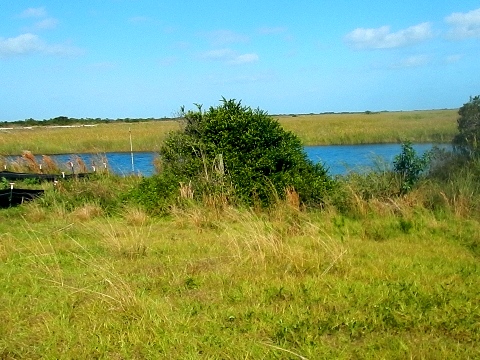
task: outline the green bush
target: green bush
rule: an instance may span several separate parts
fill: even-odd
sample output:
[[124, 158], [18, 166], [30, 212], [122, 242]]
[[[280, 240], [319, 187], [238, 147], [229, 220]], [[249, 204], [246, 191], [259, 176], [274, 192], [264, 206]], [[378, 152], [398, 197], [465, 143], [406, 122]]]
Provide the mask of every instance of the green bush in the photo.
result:
[[420, 178], [421, 174], [427, 169], [430, 161], [430, 153], [428, 152], [419, 157], [409, 141], [402, 144], [402, 149], [401, 153], [395, 156], [393, 164], [394, 166], [394, 172], [400, 176], [401, 182], [401, 191], [404, 193], [410, 191]]
[[177, 178], [177, 186], [180, 181], [191, 182], [195, 196], [214, 195], [219, 193], [228, 194], [230, 201], [251, 205], [255, 203], [267, 206], [279, 198], [283, 198], [287, 188], [293, 188], [298, 192], [301, 202], [308, 205], [316, 205], [321, 204], [325, 195], [333, 186], [333, 181], [321, 164], [315, 164], [307, 158], [301, 142], [294, 134], [283, 129], [279, 123], [262, 110], [243, 106], [237, 101], [223, 99], [220, 105], [203, 111], [201, 106], [197, 105], [197, 110], [185, 112], [183, 108], [181, 114], [185, 122], [184, 128], [180, 131], [172, 133], [168, 136], [160, 150], [160, 172], [153, 180], [145, 179], [145, 201], [152, 202], [148, 198], [161, 196], [153, 186], [146, 186], [154, 182], [163, 182], [162, 177]]
[[124, 198], [125, 201], [132, 201], [141, 205], [152, 214], [163, 214], [168, 213], [169, 207], [176, 202], [179, 194], [179, 183], [182, 181], [171, 172], [164, 172], [160, 175], [154, 176], [142, 179], [139, 185], [127, 193]]
[[453, 142], [454, 150], [459, 153], [470, 158], [471, 157], [478, 157], [480, 154], [480, 96], [476, 96], [472, 98], [471, 97], [469, 102], [465, 103], [458, 111], [459, 117], [457, 121], [457, 125], [459, 133], [454, 137]]

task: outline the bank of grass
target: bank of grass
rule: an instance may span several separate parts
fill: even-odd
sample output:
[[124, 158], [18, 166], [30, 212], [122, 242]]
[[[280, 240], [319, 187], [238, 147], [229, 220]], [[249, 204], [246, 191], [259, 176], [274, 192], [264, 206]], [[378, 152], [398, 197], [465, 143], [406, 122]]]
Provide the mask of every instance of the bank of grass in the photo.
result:
[[26, 129], [22, 128], [0, 131], [0, 155], [20, 155], [25, 149], [36, 154], [92, 153], [130, 151], [130, 134], [132, 138], [132, 144], [135, 151], [157, 151], [168, 133], [175, 130], [179, 129], [179, 123], [175, 121], [150, 121], [138, 123], [127, 123], [119, 122], [86, 127], [62, 128], [36, 127]]
[[[332, 198], [324, 210], [301, 210], [292, 194], [269, 210], [235, 208], [205, 198], [202, 203], [179, 200], [166, 217], [152, 217], [140, 208], [116, 201], [112, 195], [136, 185], [137, 178], [101, 177], [94, 182], [81, 180], [63, 183], [63, 191], [45, 183], [46, 196], [35, 203], [0, 211], [0, 317], [0, 358], [79, 358], [254, 359], [451, 358], [478, 358], [480, 337], [479, 252], [478, 194], [467, 176], [449, 180], [450, 187], [424, 183], [406, 196], [396, 196], [394, 179], [359, 175], [340, 182], [341, 200]], [[361, 192], [367, 186], [373, 188], [369, 193]]]
[[[333, 114], [286, 116], [275, 116], [284, 128], [295, 133], [305, 145], [382, 143], [398, 143], [408, 140], [414, 142], [450, 142], [456, 132], [457, 110], [432, 110], [424, 111]], [[102, 124], [92, 127], [64, 128], [53, 128], [37, 127], [30, 129], [17, 129], [0, 131], [0, 155], [19, 155], [26, 149], [36, 154], [83, 153], [99, 153], [117, 151], [130, 151], [130, 131], [132, 139], [134, 151], [157, 151], [168, 132], [179, 128], [179, 122], [166, 120], [137, 123], [118, 123]]]
[[363, 113], [330, 114], [287, 116], [280, 117], [279, 120], [286, 129], [292, 131], [299, 136], [306, 145], [351, 144], [384, 143], [400, 143], [408, 140], [414, 142], [432, 142], [441, 143], [450, 142], [456, 132], [457, 110], [431, 110], [425, 111]]

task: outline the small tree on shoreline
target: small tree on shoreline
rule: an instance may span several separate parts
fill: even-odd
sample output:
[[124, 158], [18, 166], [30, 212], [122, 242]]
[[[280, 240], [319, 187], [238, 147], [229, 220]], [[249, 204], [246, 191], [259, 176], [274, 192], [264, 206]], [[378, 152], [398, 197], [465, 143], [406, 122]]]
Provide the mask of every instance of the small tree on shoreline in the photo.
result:
[[[196, 197], [208, 194], [227, 193], [230, 198], [237, 202], [249, 205], [259, 203], [263, 206], [268, 206], [279, 198], [284, 198], [286, 189], [293, 189], [297, 192], [302, 203], [308, 205], [321, 205], [326, 194], [332, 189], [334, 182], [321, 164], [316, 164], [309, 160], [298, 137], [291, 132], [284, 130], [278, 122], [262, 110], [243, 106], [240, 101], [222, 99], [221, 104], [205, 111], [197, 104], [197, 109], [185, 112], [183, 108], [181, 114], [185, 123], [184, 129], [169, 134], [160, 150], [160, 162], [161, 172], [156, 177], [168, 176], [179, 182], [191, 184], [193, 193]], [[146, 182], [155, 180], [144, 179]]]
[[452, 143], [455, 151], [469, 158], [480, 156], [480, 96], [470, 97], [470, 101], [466, 103], [458, 110], [459, 117], [457, 121], [457, 125], [459, 133], [455, 136]]
[[394, 166], [394, 172], [400, 176], [401, 184], [401, 192], [405, 193], [411, 190], [415, 184], [419, 181], [421, 175], [427, 168], [430, 162], [431, 154], [430, 152], [426, 152], [423, 156], [418, 156], [411, 143], [409, 141], [402, 143], [402, 149], [401, 153], [395, 156], [393, 164]]

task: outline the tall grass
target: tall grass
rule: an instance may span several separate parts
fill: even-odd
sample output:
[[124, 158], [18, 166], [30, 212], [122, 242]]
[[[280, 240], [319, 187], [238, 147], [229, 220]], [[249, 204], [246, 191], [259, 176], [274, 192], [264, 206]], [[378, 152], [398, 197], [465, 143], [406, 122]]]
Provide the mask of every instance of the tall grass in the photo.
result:
[[154, 121], [128, 124], [124, 123], [100, 124], [94, 127], [66, 128], [56, 128], [38, 127], [25, 129], [17, 128], [0, 133], [0, 154], [7, 155], [14, 155], [21, 154], [25, 149], [37, 154], [89, 153], [101, 153], [113, 151], [130, 151], [129, 136], [131, 132], [133, 147], [135, 151], [157, 151], [168, 132], [179, 128], [179, 123], [174, 121]]
[[159, 217], [130, 202], [127, 193], [139, 185], [140, 178], [100, 174], [96, 177], [41, 184], [46, 195], [32, 203], [0, 211], [0, 317], [0, 358], [155, 358], [178, 359], [211, 358], [234, 359], [254, 358], [277, 359], [427, 358], [438, 359], [480, 358], [480, 299], [478, 295], [480, 243], [480, 163], [461, 163], [455, 157], [445, 158], [407, 193], [402, 193], [400, 180], [388, 170], [378, 167], [374, 171], [338, 178], [335, 190], [320, 209], [303, 208], [295, 189], [291, 188], [269, 208], [240, 208], [223, 195], [209, 194], [195, 198], [190, 183], [179, 184], [173, 201]]
[[433, 110], [429, 111], [391, 112], [369, 113], [305, 115], [295, 116], [283, 116], [278, 119], [284, 128], [293, 132], [307, 145], [350, 144], [385, 143], [399, 143], [409, 140], [413, 142], [450, 142], [456, 132], [456, 124], [457, 112], [453, 110]]
[[[456, 131], [456, 120], [457, 114], [455, 110], [434, 110], [424, 111], [340, 114], [281, 116], [276, 117], [284, 128], [295, 133], [305, 145], [381, 143], [393, 143], [408, 140], [415, 142], [450, 142]], [[0, 155], [16, 155], [27, 149], [35, 154], [81, 153], [101, 153], [115, 151], [130, 151], [129, 135], [131, 130], [134, 151], [157, 151], [169, 131], [178, 129], [182, 125], [176, 121], [153, 121], [131, 124], [120, 123], [100, 124], [94, 127], [68, 128], [48, 128], [40, 127], [25, 129], [18, 128], [11, 130], [0, 132]]]
[[449, 178], [450, 188], [433, 178], [420, 184], [406, 195], [399, 195], [396, 183], [386, 172], [347, 178], [339, 186], [344, 203], [334, 199], [322, 211], [302, 209], [293, 189], [268, 210], [239, 208], [208, 197], [195, 201], [189, 197], [188, 184], [183, 184], [183, 206], [171, 206], [168, 216], [156, 217], [133, 205], [115, 200], [114, 194], [136, 185], [137, 178], [100, 177], [92, 181], [61, 182], [65, 191], [52, 189], [47, 183], [45, 198], [30, 204], [0, 212], [0, 317], [0, 353], [2, 358], [225, 358], [229, 359], [264, 358], [350, 359], [357, 358], [479, 358], [480, 318], [478, 247], [480, 229], [475, 204], [478, 200], [475, 178], [464, 174], [456, 180]]

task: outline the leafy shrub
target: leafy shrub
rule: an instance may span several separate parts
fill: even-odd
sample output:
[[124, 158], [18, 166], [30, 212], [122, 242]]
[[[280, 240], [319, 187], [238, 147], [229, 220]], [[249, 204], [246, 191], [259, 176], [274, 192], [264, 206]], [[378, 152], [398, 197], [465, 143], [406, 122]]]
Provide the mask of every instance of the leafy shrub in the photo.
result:
[[[230, 200], [251, 205], [257, 202], [264, 206], [273, 203], [276, 199], [284, 197], [285, 189], [293, 187], [298, 193], [302, 203], [311, 205], [321, 203], [325, 195], [333, 186], [333, 181], [321, 164], [315, 164], [307, 158], [300, 140], [292, 133], [284, 130], [278, 122], [259, 109], [251, 109], [234, 100], [223, 99], [221, 104], [204, 112], [199, 104], [196, 111], [181, 111], [185, 124], [183, 130], [172, 133], [168, 136], [160, 150], [160, 173], [151, 180], [147, 178], [141, 186], [144, 190], [144, 199], [146, 204], [153, 205], [151, 199], [161, 196], [168, 198], [173, 190], [172, 179], [176, 179], [177, 186], [180, 181], [191, 182], [196, 197], [220, 193], [229, 194]], [[167, 195], [163, 196], [158, 190], [168, 188]]]
[[459, 133], [454, 137], [453, 142], [454, 150], [467, 157], [478, 157], [480, 154], [480, 96], [476, 96], [472, 98], [471, 97], [469, 102], [465, 103], [458, 111], [459, 117], [457, 121], [457, 126]]
[[6, 189], [10, 187], [9, 182], [5, 177], [1, 177], [0, 180], [0, 189]]
[[87, 178], [60, 180], [55, 186], [50, 184], [45, 186], [47, 190], [44, 195], [38, 199], [37, 203], [46, 208], [51, 208], [60, 207], [69, 212], [74, 211], [85, 206], [94, 204], [100, 208], [107, 214], [112, 214], [117, 212], [122, 206], [122, 198], [118, 195], [128, 191], [127, 189], [132, 186], [131, 182], [139, 183], [134, 177], [128, 178], [121, 178], [115, 175], [93, 175]]
[[179, 183], [181, 182], [181, 178], [176, 177], [172, 172], [166, 171], [159, 175], [154, 176], [142, 179], [138, 186], [132, 189], [125, 197], [125, 199], [143, 205], [144, 208], [153, 214], [163, 214], [168, 212], [170, 206], [174, 204], [179, 194]]
[[402, 149], [401, 153], [395, 156], [393, 164], [394, 166], [394, 172], [400, 176], [401, 182], [401, 191], [405, 193], [411, 190], [413, 186], [417, 183], [421, 175], [428, 167], [430, 160], [430, 153], [427, 152], [420, 157], [413, 148], [411, 142], [404, 142], [402, 145]]

